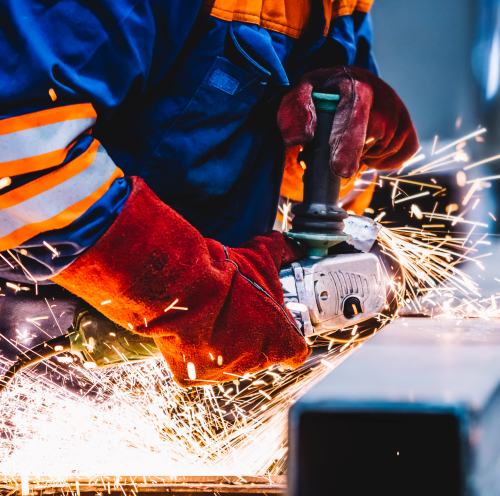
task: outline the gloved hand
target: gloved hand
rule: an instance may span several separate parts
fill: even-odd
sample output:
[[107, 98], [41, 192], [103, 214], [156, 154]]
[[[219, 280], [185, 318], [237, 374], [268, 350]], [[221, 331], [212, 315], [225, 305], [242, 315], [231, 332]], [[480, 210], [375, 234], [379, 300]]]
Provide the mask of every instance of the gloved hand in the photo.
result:
[[277, 363], [295, 367], [303, 363], [308, 354], [308, 348], [292, 317], [284, 307], [279, 272], [280, 267], [302, 256], [301, 250], [280, 233], [274, 232], [255, 238], [242, 247], [235, 249], [227, 248], [215, 240], [203, 238], [197, 230], [159, 199], [140, 178], [132, 178], [132, 192], [116, 221], [99, 241], [53, 280], [81, 298], [119, 325], [155, 339], [178, 383], [184, 387], [232, 380], [248, 372], [256, 372]]
[[399, 166], [416, 152], [418, 145], [418, 138], [407, 109], [393, 89], [379, 78], [368, 71], [353, 67], [337, 67], [329, 69], [321, 69], [306, 74], [295, 87], [282, 100], [278, 114], [278, 124], [286, 146], [304, 144], [312, 140], [316, 125], [316, 115], [312, 97], [312, 91], [340, 94], [340, 101], [336, 112], [330, 139], [331, 151], [330, 162], [333, 172], [342, 177], [351, 177], [356, 173], [361, 164], [377, 169], [391, 169]]

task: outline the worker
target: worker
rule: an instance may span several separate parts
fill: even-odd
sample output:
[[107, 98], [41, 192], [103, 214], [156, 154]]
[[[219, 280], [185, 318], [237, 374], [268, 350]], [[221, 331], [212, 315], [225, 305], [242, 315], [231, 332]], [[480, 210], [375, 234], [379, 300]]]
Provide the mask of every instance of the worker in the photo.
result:
[[4, 0], [0, 6], [0, 225], [1, 278], [15, 282], [60, 285], [125, 328], [155, 339], [179, 385], [188, 386], [221, 382], [277, 364], [296, 367], [305, 361], [309, 349], [285, 307], [278, 274], [281, 267], [303, 256], [302, 248], [272, 229], [283, 172], [284, 151], [307, 143], [314, 136], [316, 119], [311, 97], [312, 90], [340, 93], [340, 102], [331, 133], [331, 166], [340, 177], [352, 177], [361, 165], [374, 169], [395, 167], [413, 155], [418, 143], [408, 112], [392, 88], [377, 77], [371, 47], [370, 0], [145, 0]]

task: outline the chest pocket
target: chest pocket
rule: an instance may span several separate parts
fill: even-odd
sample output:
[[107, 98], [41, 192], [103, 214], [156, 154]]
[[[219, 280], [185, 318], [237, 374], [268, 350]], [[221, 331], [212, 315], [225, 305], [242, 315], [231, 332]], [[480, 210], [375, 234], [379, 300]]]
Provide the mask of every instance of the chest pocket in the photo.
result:
[[221, 195], [228, 191], [238, 177], [253, 143], [248, 128], [248, 123], [257, 104], [268, 90], [270, 73], [258, 66], [241, 67], [223, 56], [217, 56], [204, 78], [183, 110], [177, 116], [163, 135], [154, 155], [159, 159], [167, 159], [172, 162], [173, 176], [177, 178], [179, 191], [201, 198], [206, 195]]

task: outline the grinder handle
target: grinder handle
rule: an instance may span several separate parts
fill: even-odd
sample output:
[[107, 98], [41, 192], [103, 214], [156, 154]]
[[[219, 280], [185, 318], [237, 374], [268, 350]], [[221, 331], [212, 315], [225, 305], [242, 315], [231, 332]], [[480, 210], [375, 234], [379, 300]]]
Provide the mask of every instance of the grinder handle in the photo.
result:
[[317, 125], [314, 139], [305, 148], [303, 153], [307, 166], [303, 176], [304, 194], [304, 204], [338, 205], [340, 186], [340, 177], [333, 173], [330, 166], [330, 137], [336, 109], [340, 98], [338, 94], [332, 94], [313, 92], [312, 96], [316, 111], [317, 119]]

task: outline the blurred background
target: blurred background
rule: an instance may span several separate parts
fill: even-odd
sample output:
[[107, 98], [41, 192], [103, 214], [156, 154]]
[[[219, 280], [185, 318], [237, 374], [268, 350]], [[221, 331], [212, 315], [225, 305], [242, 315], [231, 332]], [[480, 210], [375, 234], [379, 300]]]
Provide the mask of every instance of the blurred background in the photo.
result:
[[[410, 109], [423, 142], [432, 140], [436, 133], [443, 139], [451, 139], [482, 124], [488, 129], [486, 146], [493, 152], [499, 152], [500, 139], [500, 0], [388, 0], [376, 0], [373, 10], [375, 49], [382, 77], [396, 88]], [[456, 124], [461, 122], [461, 126], [456, 130]]]

